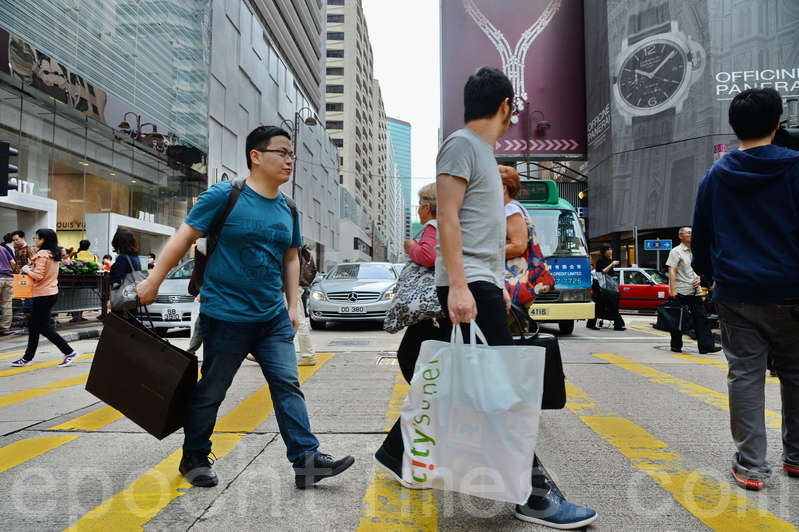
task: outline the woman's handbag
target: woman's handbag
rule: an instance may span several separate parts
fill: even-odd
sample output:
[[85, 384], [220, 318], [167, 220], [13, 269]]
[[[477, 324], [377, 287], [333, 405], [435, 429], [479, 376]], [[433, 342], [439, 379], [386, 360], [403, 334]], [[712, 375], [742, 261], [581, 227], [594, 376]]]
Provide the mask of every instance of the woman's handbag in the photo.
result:
[[[454, 491], [480, 497], [519, 504], [526, 503], [532, 489], [529, 473], [532, 466], [538, 431], [544, 367], [544, 348], [529, 346], [489, 346], [476, 324], [472, 322], [470, 328], [470, 344], [464, 344], [460, 327], [453, 327], [452, 342], [429, 340], [422, 343], [408, 395], [401, 410], [401, 428], [404, 445], [402, 476], [404, 480], [419, 483], [425, 487]], [[483, 345], [476, 345], [476, 337], [480, 337]]]
[[12, 298], [17, 299], [27, 299], [33, 297], [33, 281], [30, 276], [23, 274], [14, 274], [13, 281]]
[[514, 342], [518, 345], [526, 345], [543, 347], [546, 351], [543, 388], [543, 394], [541, 406], [541, 410], [556, 410], [564, 408], [567, 401], [565, 382], [565, 376], [557, 337], [553, 335], [539, 332], [538, 324], [520, 307], [512, 304], [511, 313], [519, 329], [519, 335], [514, 334]]
[[399, 276], [395, 290], [395, 297], [384, 321], [383, 328], [390, 333], [396, 333], [404, 328], [424, 320], [445, 317], [436, 292], [434, 275], [434, 268], [423, 266], [409, 259]]
[[619, 287], [618, 282], [615, 277], [595, 270], [592, 274], [593, 280], [597, 282], [595, 288], [598, 287], [598, 295], [603, 298], [616, 299], [620, 299]]
[[540, 294], [554, 289], [555, 281], [549, 269], [539, 245], [535, 229], [529, 216], [524, 216], [528, 231], [528, 242], [527, 247], [521, 256], [505, 260], [505, 288], [509, 292], [512, 304], [523, 306], [529, 304]]
[[129, 256], [125, 255], [129, 263], [131, 269], [131, 273], [126, 274], [123, 280], [110, 290], [110, 301], [112, 310], [132, 310], [137, 308], [138, 304], [138, 298], [135, 289], [138, 284], [147, 278], [148, 272], [135, 270]]
[[197, 381], [198, 371], [197, 357], [172, 345], [147, 328], [128, 312], [123, 312], [123, 317], [110, 312], [104, 319], [102, 333], [98, 342], [86, 385], [86, 390], [119, 411], [146, 431], [160, 440], [182, 427], [184, 414], [192, 391]]

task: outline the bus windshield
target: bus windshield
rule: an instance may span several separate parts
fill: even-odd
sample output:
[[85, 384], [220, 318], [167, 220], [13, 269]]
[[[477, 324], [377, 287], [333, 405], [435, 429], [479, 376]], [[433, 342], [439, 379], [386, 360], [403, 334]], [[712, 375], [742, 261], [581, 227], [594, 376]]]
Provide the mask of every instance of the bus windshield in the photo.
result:
[[587, 247], [582, 228], [575, 212], [561, 209], [544, 209], [528, 208], [528, 213], [534, 225], [540, 247], [544, 257], [563, 257], [588, 256]]

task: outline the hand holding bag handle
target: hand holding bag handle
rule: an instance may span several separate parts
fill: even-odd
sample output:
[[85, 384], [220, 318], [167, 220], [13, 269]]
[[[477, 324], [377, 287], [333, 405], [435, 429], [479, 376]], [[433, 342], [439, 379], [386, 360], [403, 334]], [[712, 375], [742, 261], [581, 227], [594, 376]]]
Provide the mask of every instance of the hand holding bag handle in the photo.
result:
[[450, 343], [457, 345], [469, 345], [473, 348], [478, 348], [476, 341], [479, 338], [482, 342], [482, 344], [488, 346], [489, 344], [484, 335], [484, 334], [474, 320], [471, 320], [469, 324], [469, 344], [465, 344], [465, 340], [462, 331], [461, 324], [452, 327]]

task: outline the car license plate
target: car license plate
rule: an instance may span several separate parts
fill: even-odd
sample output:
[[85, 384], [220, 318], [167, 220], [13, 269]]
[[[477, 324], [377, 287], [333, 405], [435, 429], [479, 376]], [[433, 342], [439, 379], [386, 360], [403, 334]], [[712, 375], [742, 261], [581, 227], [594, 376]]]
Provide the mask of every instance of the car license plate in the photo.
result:
[[361, 306], [342, 306], [339, 310], [339, 314], [361, 314], [366, 313], [365, 307]]
[[533, 307], [528, 310], [530, 316], [545, 316], [549, 314], [549, 309], [547, 308], [537, 308]]
[[174, 308], [167, 308], [162, 310], [162, 319], [164, 322], [168, 322], [181, 321], [182, 315], [178, 310]]

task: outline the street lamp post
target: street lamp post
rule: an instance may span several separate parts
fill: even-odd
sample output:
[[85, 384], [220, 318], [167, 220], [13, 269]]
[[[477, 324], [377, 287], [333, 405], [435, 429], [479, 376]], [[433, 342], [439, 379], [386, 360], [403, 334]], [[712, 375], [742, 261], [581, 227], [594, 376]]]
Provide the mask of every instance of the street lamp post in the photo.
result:
[[[298, 156], [298, 135], [303, 111], [308, 111], [309, 116], [303, 120], [303, 123], [308, 126], [313, 126], [317, 125], [318, 121], [314, 114], [313, 110], [307, 107], [303, 107], [295, 112], [293, 124], [288, 120], [283, 120], [282, 125], [286, 125], [291, 128], [292, 138], [292, 149], [295, 155]], [[292, 191], [291, 198], [295, 199], [297, 169], [295, 167], [292, 176]]]
[[518, 96], [515, 100], [516, 107], [519, 109], [524, 109], [525, 115], [525, 159], [527, 176], [531, 173], [529, 168], [530, 162], [530, 155], [531, 125], [533, 115], [537, 113], [541, 115], [541, 121], [538, 122], [536, 129], [540, 131], [545, 131], [551, 128], [551, 124], [546, 120], [542, 111], [536, 110], [532, 110], [528, 101]]
[[[118, 126], [118, 128], [127, 134], [133, 139], [138, 139], [143, 142], [141, 139], [144, 136], [149, 136], [151, 147], [159, 151], [165, 151], [165, 148], [163, 144], [164, 139], [164, 135], [157, 131], [157, 127], [154, 123], [146, 122], [141, 124], [141, 116], [129, 111], [124, 114], [123, 120]], [[136, 120], [136, 126], [135, 131], [131, 126], [131, 125], [127, 120], [128, 115], [133, 115]], [[151, 126], [153, 130], [150, 134], [142, 135], [142, 128], [147, 125]]]

